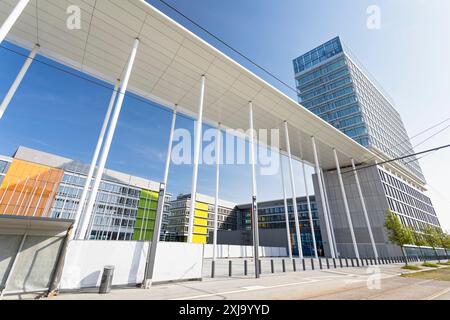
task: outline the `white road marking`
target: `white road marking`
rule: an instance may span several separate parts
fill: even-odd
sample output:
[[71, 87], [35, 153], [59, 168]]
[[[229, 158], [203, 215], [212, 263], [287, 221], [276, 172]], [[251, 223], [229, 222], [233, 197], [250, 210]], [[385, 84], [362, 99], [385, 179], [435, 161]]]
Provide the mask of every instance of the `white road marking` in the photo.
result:
[[308, 281], [304, 281], [292, 283], [283, 284], [271, 286], [262, 286], [246, 287], [246, 289], [241, 290], [237, 290], [224, 292], [220, 292], [208, 294], [194, 296], [178, 298], [170, 299], [173, 300], [186, 300], [197, 299], [215, 296], [221, 295], [225, 295], [238, 293], [268, 289], [284, 287], [292, 286], [302, 284], [308, 284], [312, 283], [317, 282], [319, 282], [314, 280], [310, 280]]
[[[216, 296], [221, 295], [226, 295], [254, 291], [264, 290], [278, 288], [291, 286], [303, 284], [309, 284], [317, 282], [326, 281], [338, 278], [355, 277], [368, 277], [365, 275], [347, 274], [343, 273], [342, 275], [330, 276], [313, 277], [309, 277], [305, 278], [305, 281], [284, 284], [269, 286], [257, 286], [241, 287], [243, 289], [230, 291], [213, 293], [201, 295], [178, 298], [171, 299], [174, 300], [185, 300], [198, 299]], [[390, 278], [394, 276], [388, 276], [383, 278]], [[358, 281], [366, 281], [365, 279]]]
[[422, 300], [433, 300], [449, 292], [450, 292], [450, 288], [447, 288], [435, 294], [425, 298]]

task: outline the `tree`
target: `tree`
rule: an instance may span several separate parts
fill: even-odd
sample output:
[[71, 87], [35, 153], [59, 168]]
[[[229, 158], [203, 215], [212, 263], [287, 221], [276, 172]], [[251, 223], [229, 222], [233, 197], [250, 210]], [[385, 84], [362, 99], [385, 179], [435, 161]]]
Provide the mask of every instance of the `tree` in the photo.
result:
[[422, 235], [419, 233], [411, 229], [411, 231], [413, 235], [413, 244], [418, 247], [419, 247], [420, 253], [423, 258], [424, 254], [422, 248], [422, 247], [427, 245], [425, 240], [424, 240]]
[[404, 256], [406, 265], [408, 265], [406, 254], [404, 246], [409, 244], [413, 244], [414, 242], [413, 232], [408, 228], [401, 223], [397, 215], [393, 213], [389, 208], [386, 213], [386, 217], [385, 226], [388, 232], [389, 237], [389, 241], [396, 245], [400, 246], [403, 256]]
[[438, 228], [434, 227], [430, 225], [428, 225], [423, 228], [423, 236], [428, 246], [432, 247], [435, 254], [438, 259], [439, 262], [440, 260], [437, 253], [436, 247], [438, 247], [439, 246], [441, 242], [440, 237], [440, 232], [443, 232]]
[[445, 237], [444, 239], [443, 246], [446, 252], [447, 257], [448, 259], [448, 254], [447, 250], [450, 250], [450, 234], [446, 233], [445, 232]]
[[449, 249], [450, 245], [450, 235], [442, 230], [441, 228], [437, 227], [435, 227], [435, 233], [438, 241], [438, 245], [442, 247], [444, 250], [447, 257], [447, 249]]

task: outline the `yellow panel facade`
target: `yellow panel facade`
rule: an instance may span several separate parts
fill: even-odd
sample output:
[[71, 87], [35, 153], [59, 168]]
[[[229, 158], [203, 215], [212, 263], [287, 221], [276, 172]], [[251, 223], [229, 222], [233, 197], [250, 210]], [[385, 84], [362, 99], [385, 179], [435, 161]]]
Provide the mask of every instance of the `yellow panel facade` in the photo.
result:
[[197, 200], [196, 205], [196, 209], [206, 211], [208, 211], [209, 205], [207, 203], [199, 202]]
[[206, 243], [206, 235], [203, 235], [193, 234], [192, 241], [193, 243], [204, 244]]
[[208, 215], [208, 212], [207, 211], [199, 210], [195, 210], [195, 217], [203, 218], [207, 219]]

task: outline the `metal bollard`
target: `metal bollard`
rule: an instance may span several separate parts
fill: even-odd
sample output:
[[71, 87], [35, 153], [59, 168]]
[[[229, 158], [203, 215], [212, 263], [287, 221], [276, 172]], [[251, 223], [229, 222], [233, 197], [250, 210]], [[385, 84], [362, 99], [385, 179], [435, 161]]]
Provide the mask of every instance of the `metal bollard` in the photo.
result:
[[215, 262], [213, 259], [211, 266], [211, 278], [214, 278], [215, 276]]
[[315, 270], [314, 263], [314, 259], [311, 259], [311, 266], [312, 270]]
[[[356, 258], [356, 261], [357, 267], [360, 267], [360, 264], [359, 259]], [[352, 259], [353, 259], [353, 258], [352, 257]]]
[[247, 260], [244, 260], [244, 274], [245, 276], [248, 275], [248, 269]]
[[329, 259], [327, 257], [326, 260], [327, 269], [330, 269]]
[[337, 268], [336, 261], [335, 257], [334, 259], [333, 257], [333, 265], [335, 269]]
[[274, 262], [272, 258], [271, 261], [271, 273], [274, 273]]
[[346, 267], [349, 267], [348, 258], [345, 258]]
[[229, 277], [232, 277], [232, 262], [230, 259], [229, 264]]
[[341, 256], [339, 259], [340, 267], [341, 268], [343, 268], [343, 264]]
[[319, 263], [320, 269], [323, 269], [322, 262], [322, 261], [319, 257]]
[[[353, 268], [354, 266], [354, 261], [352, 257], [351, 259], [351, 264]], [[359, 265], [358, 264], [358, 266], [359, 266]]]
[[99, 289], [99, 294], [106, 294], [110, 292], [111, 290], [112, 283], [114, 272], [114, 266], [110, 265], [111, 266], [105, 266], [103, 272]]
[[258, 260], [259, 269], [259, 273], [262, 274], [262, 265], [261, 260]]
[[282, 259], [282, 269], [283, 273], [287, 271], [286, 270], [285, 259]]
[[295, 259], [292, 259], [293, 267], [293, 271], [296, 272], [296, 263]]
[[306, 271], [306, 266], [305, 259], [302, 259], [302, 263], [303, 271]]

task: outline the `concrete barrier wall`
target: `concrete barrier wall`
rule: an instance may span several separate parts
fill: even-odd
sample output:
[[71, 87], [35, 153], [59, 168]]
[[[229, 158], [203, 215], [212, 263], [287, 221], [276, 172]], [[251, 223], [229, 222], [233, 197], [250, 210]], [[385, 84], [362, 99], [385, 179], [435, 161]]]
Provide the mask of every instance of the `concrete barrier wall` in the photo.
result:
[[148, 243], [132, 241], [70, 241], [65, 260], [60, 286], [60, 290], [68, 290], [99, 286], [104, 266], [109, 265], [115, 266], [113, 281], [113, 285], [124, 285], [138, 283], [143, 280]]
[[[109, 265], [115, 266], [113, 281], [113, 285], [129, 285], [141, 283], [144, 275], [148, 246], [148, 242], [128, 241], [71, 241], [68, 248], [60, 285], [60, 290], [69, 290], [99, 286], [104, 266]], [[153, 280], [154, 282], [169, 281], [175, 281], [201, 278], [203, 255], [203, 245], [171, 242], [160, 242], [157, 251], [155, 270]]]
[[[253, 257], [253, 246], [226, 245], [217, 245], [217, 258], [238, 258]], [[259, 251], [260, 257], [282, 257], [287, 256], [287, 251], [285, 247], [259, 247]], [[213, 258], [213, 244], [204, 244], [204, 258]]]
[[[113, 281], [113, 285], [131, 285], [141, 283], [143, 279], [148, 248], [148, 242], [136, 241], [70, 241], [68, 248], [60, 285], [60, 290], [69, 290], [99, 286], [104, 266], [111, 265], [115, 266]], [[158, 246], [153, 282], [170, 281], [176, 281], [201, 278], [203, 258], [212, 258], [213, 245], [194, 244], [171, 242], [160, 242]], [[244, 258], [253, 256], [253, 246], [218, 245], [218, 258]], [[286, 248], [272, 247], [260, 247], [260, 257], [281, 257], [287, 255]]]

